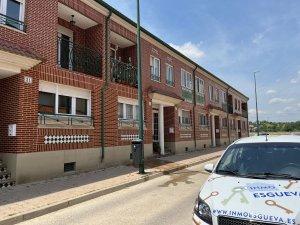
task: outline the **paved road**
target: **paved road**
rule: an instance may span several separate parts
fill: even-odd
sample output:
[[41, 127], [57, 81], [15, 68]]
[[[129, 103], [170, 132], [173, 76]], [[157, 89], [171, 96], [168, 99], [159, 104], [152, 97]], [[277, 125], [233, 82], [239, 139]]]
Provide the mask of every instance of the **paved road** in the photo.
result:
[[125, 225], [129, 224], [138, 225], [183, 225], [192, 224], [192, 212], [194, 201], [201, 186], [207, 177], [207, 173], [202, 169], [205, 163], [193, 167], [170, 174], [123, 190], [76, 205], [32, 220], [20, 224], [25, 225], [75, 225], [79, 224], [98, 225]]

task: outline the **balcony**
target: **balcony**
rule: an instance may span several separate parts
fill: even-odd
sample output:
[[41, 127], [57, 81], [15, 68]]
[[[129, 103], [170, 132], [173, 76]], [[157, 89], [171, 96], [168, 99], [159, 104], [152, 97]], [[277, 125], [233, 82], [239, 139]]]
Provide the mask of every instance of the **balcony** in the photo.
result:
[[137, 69], [130, 63], [125, 63], [120, 60], [119, 60], [112, 58], [111, 59], [111, 75], [112, 81], [119, 83], [128, 85], [136, 87], [137, 85]]
[[248, 118], [248, 111], [246, 110], [242, 110], [242, 117], [247, 118]]
[[24, 22], [18, 20], [3, 14], [0, 14], [0, 24], [8, 26], [15, 29], [19, 30], [23, 32], [26, 32], [26, 26]]
[[222, 103], [222, 109], [224, 112], [228, 112], [228, 104], [226, 103]]
[[201, 94], [197, 93], [196, 96], [196, 103], [199, 104], [204, 105], [205, 103], [205, 99], [204, 94]]
[[228, 112], [229, 114], [233, 114], [233, 105], [229, 103], [228, 104]]
[[81, 46], [59, 36], [57, 40], [58, 50], [58, 65], [63, 68], [83, 73], [97, 77], [101, 77], [101, 54], [93, 49], [90, 49], [84, 46]]
[[184, 98], [184, 100], [189, 102], [193, 102], [193, 94], [192, 90], [188, 89], [184, 87], [182, 87], [182, 98]]

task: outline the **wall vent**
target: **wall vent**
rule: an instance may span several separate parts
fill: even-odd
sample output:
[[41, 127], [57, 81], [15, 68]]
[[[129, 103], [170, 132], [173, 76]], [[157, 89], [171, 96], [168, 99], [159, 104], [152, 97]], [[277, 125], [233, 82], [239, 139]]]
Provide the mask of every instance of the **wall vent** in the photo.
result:
[[75, 171], [76, 166], [76, 162], [70, 162], [68, 163], [64, 163], [64, 172], [70, 172]]

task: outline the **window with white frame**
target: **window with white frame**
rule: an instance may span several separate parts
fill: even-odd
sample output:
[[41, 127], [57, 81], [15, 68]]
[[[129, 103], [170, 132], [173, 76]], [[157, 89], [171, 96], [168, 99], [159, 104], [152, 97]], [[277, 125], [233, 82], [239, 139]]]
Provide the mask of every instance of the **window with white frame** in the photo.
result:
[[188, 110], [181, 110], [177, 111], [179, 112], [179, 118], [180, 124], [185, 125], [190, 125], [191, 123], [191, 118], [190, 111]]
[[219, 90], [217, 87], [215, 90], [215, 101], [218, 102], [219, 102], [219, 97], [220, 93], [219, 95]]
[[208, 126], [208, 116], [204, 114], [200, 114], [199, 120], [200, 124], [200, 126]]
[[160, 81], [160, 60], [158, 58], [151, 56], [150, 59], [151, 76], [151, 79], [156, 81]]
[[193, 90], [192, 81], [192, 74], [183, 69], [181, 69], [181, 86], [189, 90]]
[[197, 76], [195, 81], [196, 83], [196, 93], [199, 94], [203, 95], [204, 93], [204, 83], [203, 79], [202, 79], [198, 77]]
[[221, 92], [222, 94], [221, 93], [222, 98], [222, 103], [227, 103], [227, 93], [223, 91]]
[[172, 66], [168, 64], [166, 64], [166, 83], [171, 86], [174, 86], [174, 73], [173, 66]]
[[209, 88], [209, 97], [210, 101], [213, 101], [213, 95], [214, 97], [213, 88], [210, 84], [208, 88]]
[[2, 24], [15, 28], [19, 30], [25, 31], [24, 20], [24, 8], [25, 0], [1, 0], [0, 3], [0, 13], [3, 15], [0, 15], [0, 24]]
[[138, 101], [134, 99], [131, 99], [120, 97], [118, 99], [118, 119], [121, 120], [137, 120], [139, 119], [139, 115], [138, 114], [139, 110]]
[[38, 110], [39, 114], [46, 114], [53, 115], [60, 114], [64, 115], [87, 116], [91, 116], [91, 91], [89, 90], [63, 85], [58, 84], [44, 81], [40, 81], [39, 90], [39, 105]]

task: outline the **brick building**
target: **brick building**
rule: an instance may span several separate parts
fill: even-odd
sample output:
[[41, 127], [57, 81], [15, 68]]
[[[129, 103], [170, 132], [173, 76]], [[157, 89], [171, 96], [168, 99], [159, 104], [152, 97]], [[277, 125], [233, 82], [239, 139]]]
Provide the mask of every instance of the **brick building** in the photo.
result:
[[[138, 136], [138, 117], [136, 65], [136, 44], [135, 23], [101, 0], [50, 0], [46, 1], [26, 0], [1, 0], [0, 17], [0, 157], [10, 173], [13, 180], [20, 183], [62, 175], [70, 170], [87, 171], [116, 164], [129, 162], [130, 142]], [[142, 67], [145, 129], [145, 157], [155, 154], [178, 153], [190, 150], [207, 148], [213, 146], [228, 144], [241, 137], [248, 136], [248, 126], [247, 97], [146, 30], [142, 28]]]

